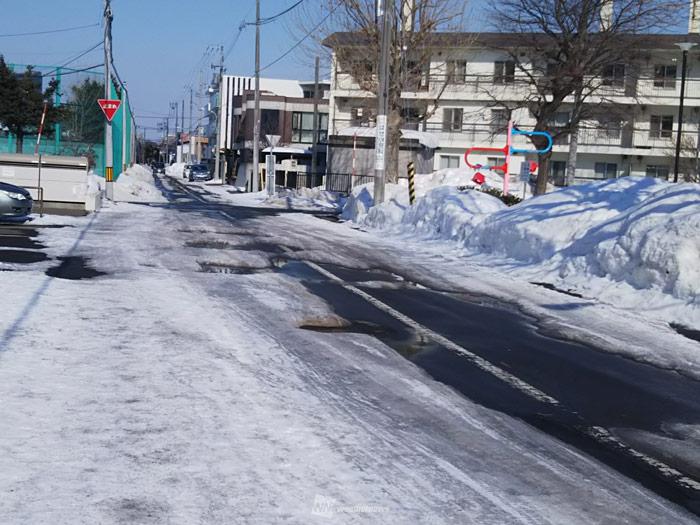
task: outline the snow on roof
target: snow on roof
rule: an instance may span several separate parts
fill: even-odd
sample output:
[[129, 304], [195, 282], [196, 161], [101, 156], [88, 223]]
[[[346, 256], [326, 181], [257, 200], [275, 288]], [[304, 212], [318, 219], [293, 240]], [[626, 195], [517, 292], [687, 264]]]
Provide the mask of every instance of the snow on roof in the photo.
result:
[[[312, 150], [308, 149], [291, 147], [274, 147], [274, 153], [279, 153], [296, 154], [301, 155], [306, 154], [310, 154]], [[270, 146], [261, 151], [266, 153], [270, 153]]]
[[[270, 92], [276, 95], [293, 98], [299, 98], [303, 97], [303, 91], [299, 82], [296, 80], [265, 78], [260, 78], [260, 90]], [[254, 89], [254, 77], [234, 75], [226, 75], [223, 77], [233, 79], [234, 96], [240, 94], [244, 91]]]
[[[420, 144], [428, 148], [435, 149], [439, 146], [438, 135], [431, 133], [405, 129], [401, 129], [402, 138], [418, 140]], [[375, 137], [376, 135], [376, 127], [348, 127], [338, 131], [338, 135], [343, 136], [348, 136]]]

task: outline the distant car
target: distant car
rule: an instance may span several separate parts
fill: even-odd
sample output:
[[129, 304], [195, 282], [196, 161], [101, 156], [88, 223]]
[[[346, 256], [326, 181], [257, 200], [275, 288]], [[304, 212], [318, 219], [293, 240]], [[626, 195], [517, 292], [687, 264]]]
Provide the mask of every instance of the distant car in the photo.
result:
[[0, 217], [21, 217], [30, 215], [32, 210], [33, 201], [31, 195], [26, 189], [10, 184], [0, 182]]
[[184, 166], [183, 171], [183, 178], [189, 179], [192, 166], [191, 164], [188, 164]]
[[165, 174], [165, 164], [162, 162], [154, 162], [152, 166], [152, 170], [154, 174], [156, 174], [160, 173]]
[[189, 177], [189, 181], [207, 181], [212, 179], [213, 177], [210, 172], [208, 166], [204, 164], [198, 164], [196, 165], [192, 165], [190, 170]]

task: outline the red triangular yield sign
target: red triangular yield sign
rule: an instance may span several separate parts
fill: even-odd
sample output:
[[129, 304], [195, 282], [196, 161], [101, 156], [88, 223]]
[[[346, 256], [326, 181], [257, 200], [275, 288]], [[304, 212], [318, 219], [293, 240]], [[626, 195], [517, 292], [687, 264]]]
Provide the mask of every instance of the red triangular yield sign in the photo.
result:
[[120, 106], [121, 102], [120, 100], [98, 99], [98, 103], [100, 107], [105, 115], [108, 121], [112, 122], [111, 121], [114, 115]]

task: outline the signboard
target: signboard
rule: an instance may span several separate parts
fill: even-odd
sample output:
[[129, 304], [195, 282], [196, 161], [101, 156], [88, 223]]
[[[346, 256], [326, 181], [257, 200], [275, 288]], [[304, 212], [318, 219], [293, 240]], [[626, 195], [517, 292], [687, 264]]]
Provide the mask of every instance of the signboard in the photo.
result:
[[375, 170], [385, 170], [386, 137], [387, 131], [387, 119], [386, 115], [378, 115], [376, 118], [376, 125], [375, 154]]
[[121, 100], [98, 99], [98, 103], [105, 116], [110, 123], [119, 108], [121, 104]]
[[275, 155], [269, 153], [266, 158], [266, 172], [267, 176], [266, 180], [267, 184], [267, 192], [270, 197], [275, 195], [276, 159]]
[[529, 166], [529, 162], [525, 161], [523, 161], [520, 166], [520, 174], [519, 172], [521, 182], [529, 182], [530, 176]]

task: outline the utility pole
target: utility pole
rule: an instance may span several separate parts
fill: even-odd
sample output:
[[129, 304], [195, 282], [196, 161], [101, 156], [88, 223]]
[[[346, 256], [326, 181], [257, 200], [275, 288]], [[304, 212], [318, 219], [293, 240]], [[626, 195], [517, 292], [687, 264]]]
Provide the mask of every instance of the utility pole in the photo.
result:
[[169, 114], [167, 118], [166, 117], [165, 132], [166, 156], [165, 163], [167, 165], [169, 165], [170, 161], [169, 152]]
[[386, 149], [388, 102], [389, 74], [389, 60], [392, 36], [393, 0], [377, 0], [377, 17], [379, 26], [381, 30], [381, 46], [379, 70], [378, 109], [376, 123], [375, 150], [374, 206], [383, 203], [385, 196], [386, 160]]
[[193, 143], [192, 139], [193, 135], [193, 89], [190, 84], [189, 90], [190, 94], [189, 105], [189, 131], [188, 135], [189, 137], [188, 160], [190, 164], [192, 163], [193, 153], [192, 149], [193, 147]]
[[316, 187], [316, 180], [318, 169], [318, 151], [317, 153], [319, 138], [319, 62], [320, 60], [318, 56], [315, 59], [315, 69], [314, 92], [313, 117], [313, 127], [312, 150], [311, 167], [313, 186]]
[[122, 97], [121, 101], [122, 121], [122, 172], [125, 172], [127, 168], [128, 162], [126, 158], [127, 144], [126, 137], [127, 139], [127, 100], [128, 100], [126, 87], [126, 83], [122, 83]]
[[170, 103], [170, 110], [175, 109], [175, 124], [174, 128], [175, 144], [175, 154], [176, 158], [175, 159], [177, 163], [177, 157], [178, 135], [178, 124], [179, 118], [178, 111], [179, 105], [176, 101]]
[[[111, 43], [112, 37], [111, 33], [112, 15], [110, 0], [104, 0], [104, 37], [105, 89], [105, 99], [111, 99], [111, 73], [110, 69], [111, 63]], [[113, 149], [112, 126], [110, 119], [106, 119], [105, 130], [105, 193], [107, 199], [113, 200]]]
[[683, 114], [684, 110], [684, 104], [685, 88], [687, 72], [687, 59], [689, 50], [696, 45], [695, 43], [685, 42], [683, 43], [676, 44], [682, 51], [682, 76], [680, 92], [680, 97], [678, 113], [678, 129], [676, 139], [675, 157], [674, 166], [674, 182], [678, 183], [679, 173], [679, 167], [682, 139]]
[[260, 0], [256, 0], [256, 26], [255, 49], [255, 87], [254, 110], [254, 125], [253, 148], [253, 163], [252, 186], [252, 191], [257, 192], [259, 188], [258, 184], [259, 180], [259, 163], [260, 121], [260, 31]]
[[222, 94], [223, 84], [224, 56], [224, 50], [223, 45], [220, 48], [220, 59], [218, 81], [217, 102], [216, 134], [216, 144], [215, 167], [215, 171], [214, 178], [223, 184], [224, 177], [220, 165], [221, 161], [220, 154], [222, 150], [222, 146], [221, 142], [222, 138], [221, 130], [222, 124], [222, 114], [223, 92]]

